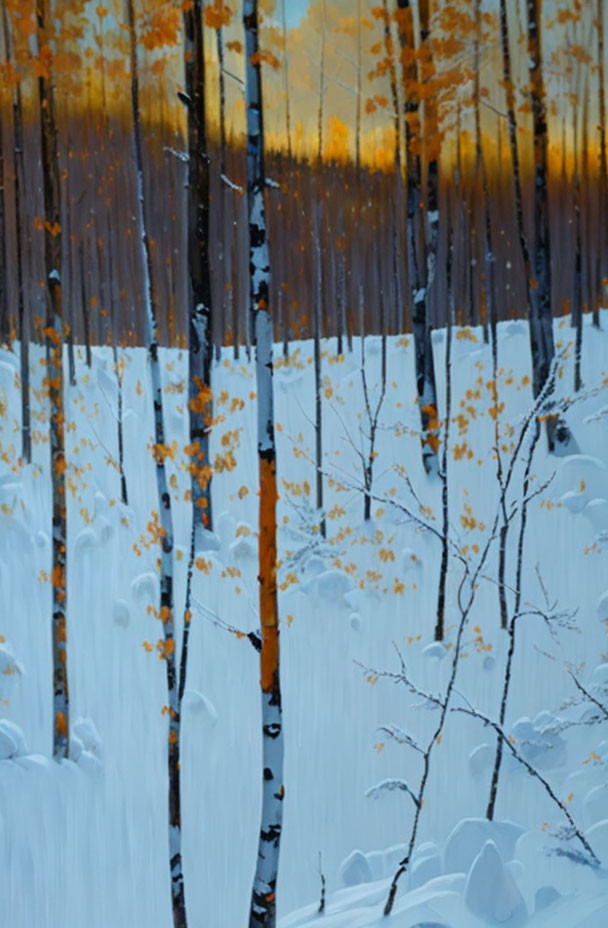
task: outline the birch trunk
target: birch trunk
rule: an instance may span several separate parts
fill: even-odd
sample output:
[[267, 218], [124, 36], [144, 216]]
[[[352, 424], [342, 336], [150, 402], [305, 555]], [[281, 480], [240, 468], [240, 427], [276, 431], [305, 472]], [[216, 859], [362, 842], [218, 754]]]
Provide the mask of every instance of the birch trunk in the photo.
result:
[[167, 446], [165, 440], [162, 391], [162, 375], [159, 354], [157, 312], [151, 252], [148, 230], [147, 206], [144, 195], [143, 150], [139, 92], [139, 77], [137, 55], [137, 37], [134, 0], [126, 0], [130, 47], [132, 127], [132, 144], [136, 181], [136, 216], [141, 248], [140, 255], [143, 277], [146, 335], [154, 409], [154, 432], [157, 492], [159, 505], [159, 533], [161, 541], [160, 590], [159, 618], [163, 624], [163, 655], [166, 665], [168, 697], [168, 806], [169, 822], [168, 835], [172, 906], [174, 928], [186, 928], [187, 924], [181, 851], [180, 750], [180, 710], [176, 670], [173, 575], [173, 549], [174, 545], [171, 500], [166, 471]]
[[[61, 277], [62, 236], [61, 227], [60, 179], [52, 75], [47, 71], [38, 77], [41, 156], [45, 226], [44, 241], [44, 255], [47, 295], [46, 346], [46, 375], [50, 404], [50, 455], [52, 486], [52, 633], [53, 668], [53, 753], [56, 761], [69, 757], [69, 702], [67, 660], [67, 544], [65, 426], [63, 391], [63, 350], [64, 328]], [[49, 50], [52, 15], [47, 0], [36, 0], [37, 45], [39, 53]]]
[[281, 835], [284, 791], [283, 778], [283, 741], [279, 657], [279, 627], [276, 571], [277, 567], [276, 508], [277, 497], [273, 397], [273, 328], [269, 308], [270, 274], [264, 198], [265, 177], [264, 158], [264, 138], [257, 0], [244, 0], [243, 19], [245, 34], [247, 143], [247, 194], [249, 237], [250, 297], [255, 322], [256, 346], [256, 370], [258, 405], [258, 448], [260, 495], [259, 512], [259, 603], [262, 638], [260, 654], [263, 740], [263, 776], [261, 822], [249, 920], [249, 928], [273, 928], [276, 924], [276, 889]]

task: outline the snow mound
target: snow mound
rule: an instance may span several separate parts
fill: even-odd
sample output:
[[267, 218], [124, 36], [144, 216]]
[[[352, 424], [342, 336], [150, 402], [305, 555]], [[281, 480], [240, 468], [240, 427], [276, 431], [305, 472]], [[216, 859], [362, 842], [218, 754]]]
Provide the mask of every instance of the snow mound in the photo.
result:
[[596, 666], [593, 672], [592, 677], [592, 683], [595, 685], [600, 686], [608, 684], [608, 663], [603, 663]]
[[[566, 505], [575, 507], [572, 511], [580, 511], [592, 500], [604, 497], [608, 483], [608, 477], [606, 465], [598, 458], [590, 455], [580, 454], [574, 454], [566, 457], [562, 460], [556, 475], [556, 491]], [[576, 509], [576, 505], [570, 494], [579, 498], [582, 502], [580, 509]], [[568, 500], [563, 499], [567, 494]]]
[[527, 916], [524, 900], [511, 875], [505, 866], [495, 843], [489, 839], [483, 846], [471, 865], [465, 885], [464, 900], [467, 907], [473, 914], [494, 924], [509, 922], [510, 925], [523, 924]]
[[487, 742], [479, 745], [469, 754], [468, 761], [469, 771], [474, 778], [478, 778], [482, 776], [490, 766], [494, 752], [491, 746]]
[[79, 531], [74, 544], [74, 551], [76, 555], [80, 555], [89, 550], [89, 551], [97, 546], [98, 542], [97, 534], [93, 528], [88, 526]]
[[83, 754], [87, 753], [100, 760], [102, 755], [102, 744], [100, 736], [95, 724], [91, 718], [87, 717], [78, 717], [72, 727], [73, 735], [81, 742], [83, 749]]
[[314, 554], [309, 557], [305, 562], [303, 576], [307, 579], [311, 579], [317, 577], [326, 570], [325, 562], [321, 556]]
[[113, 609], [113, 619], [115, 624], [121, 627], [125, 628], [129, 625], [130, 619], [130, 611], [128, 603], [123, 598], [115, 601]]
[[216, 533], [207, 529], [201, 525], [196, 526], [195, 546], [195, 550], [201, 552], [216, 551], [220, 549], [221, 545], [221, 539]]
[[326, 602], [344, 605], [346, 602], [344, 596], [352, 590], [354, 586], [352, 579], [344, 572], [337, 569], [333, 568], [318, 574], [303, 587], [304, 591], [308, 593], [315, 602]]
[[424, 657], [436, 659], [438, 661], [442, 660], [448, 653], [447, 648], [440, 642], [433, 642], [425, 647], [422, 652]]
[[600, 535], [608, 529], [608, 501], [604, 498], [594, 498], [584, 507], [584, 516], [588, 519], [597, 535]]
[[158, 578], [151, 572], [142, 573], [131, 582], [131, 591], [134, 598], [138, 601], [147, 601], [152, 603], [156, 602], [158, 594]]
[[220, 540], [221, 546], [227, 548], [235, 537], [236, 521], [228, 511], [223, 511], [214, 521], [215, 533]]
[[208, 698], [198, 691], [191, 689], [187, 689], [184, 693], [184, 705], [192, 715], [207, 717], [213, 727], [217, 722], [218, 716], [214, 705]]
[[580, 514], [586, 507], [586, 501], [585, 496], [582, 492], [568, 491], [559, 498], [560, 504], [569, 510], [573, 514]]
[[422, 567], [422, 562], [418, 554], [416, 554], [411, 548], [407, 547], [402, 550], [400, 557], [401, 568], [404, 573], [419, 571]]
[[0, 674], [8, 677], [14, 674], [22, 675], [25, 673], [25, 669], [21, 663], [16, 660], [12, 647], [8, 642], [4, 642], [0, 647]]
[[444, 873], [467, 872], [481, 849], [487, 842], [491, 841], [500, 853], [503, 859], [507, 861], [512, 859], [516, 842], [525, 831], [522, 827], [510, 821], [490, 821], [478, 818], [468, 818], [460, 821], [454, 828], [448, 837], [444, 850]]
[[7, 719], [0, 719], [0, 760], [10, 759], [24, 755], [28, 753], [26, 742], [22, 729], [15, 723]]
[[586, 835], [593, 850], [605, 866], [608, 866], [608, 818], [596, 823], [587, 830]]
[[552, 730], [552, 726], [557, 725], [560, 721], [549, 713], [539, 713], [533, 722], [527, 717], [523, 717], [516, 721], [512, 728], [512, 733], [516, 740], [522, 756], [540, 770], [552, 769], [560, 766], [565, 762], [567, 754], [566, 743], [559, 733]]
[[349, 622], [352, 629], [356, 631], [360, 630], [361, 626], [361, 618], [358, 612], [352, 612], [349, 618]]
[[236, 557], [250, 558], [257, 559], [257, 536], [247, 522], [239, 522], [235, 528], [235, 532], [236, 538], [230, 543], [229, 548], [230, 553]]
[[553, 904], [556, 900], [560, 898], [560, 894], [553, 886], [545, 885], [538, 889], [535, 894], [535, 912], [537, 913], [546, 909]]
[[600, 621], [604, 622], [608, 620], [608, 589], [599, 597], [597, 605], [597, 614]]
[[608, 784], [601, 784], [591, 789], [587, 794], [583, 802], [583, 813], [585, 822], [590, 826], [598, 822], [608, 819]]
[[339, 878], [343, 886], [353, 886], [372, 881], [372, 875], [370, 866], [366, 856], [361, 850], [356, 849], [352, 851], [342, 863], [339, 869]]
[[409, 880], [409, 889], [412, 890], [427, 884], [430, 880], [440, 876], [442, 872], [441, 855], [437, 852], [431, 852], [413, 862]]

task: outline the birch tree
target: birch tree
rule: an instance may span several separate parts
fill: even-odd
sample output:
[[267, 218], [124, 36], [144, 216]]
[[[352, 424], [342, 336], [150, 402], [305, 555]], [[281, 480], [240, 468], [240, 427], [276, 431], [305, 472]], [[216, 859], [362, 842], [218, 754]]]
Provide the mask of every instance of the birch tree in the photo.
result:
[[247, 196], [249, 239], [250, 302], [255, 323], [258, 412], [259, 510], [259, 601], [261, 636], [260, 654], [263, 742], [263, 780], [261, 822], [249, 920], [250, 928], [273, 928], [276, 924], [276, 888], [281, 834], [284, 791], [283, 778], [283, 740], [279, 656], [279, 628], [277, 587], [276, 462], [273, 398], [273, 328], [269, 305], [270, 281], [269, 256], [264, 197], [265, 182], [263, 113], [257, 0], [244, 0], [243, 19], [245, 38], [247, 147]]
[[158, 616], [163, 625], [163, 647], [161, 655], [165, 661], [168, 696], [168, 813], [169, 821], [168, 836], [173, 920], [174, 928], [186, 928], [187, 924], [181, 850], [180, 743], [180, 712], [175, 647], [173, 568], [174, 543], [171, 498], [167, 477], [166, 462], [169, 452], [165, 439], [165, 426], [163, 410], [162, 375], [159, 354], [159, 337], [157, 315], [157, 305], [149, 231], [148, 206], [144, 194], [144, 174], [142, 129], [137, 48], [137, 27], [133, 0], [126, 0], [131, 78], [132, 147], [136, 179], [136, 218], [140, 242], [147, 348], [154, 408], [154, 453], [159, 511], [157, 533], [161, 547], [160, 570], [160, 604]]
[[39, 64], [38, 86], [42, 177], [44, 212], [44, 257], [47, 310], [45, 334], [46, 340], [46, 382], [50, 405], [50, 457], [52, 488], [52, 636], [53, 668], [53, 753], [56, 760], [69, 757], [69, 702], [67, 656], [67, 541], [65, 427], [63, 388], [63, 354], [64, 328], [61, 277], [61, 260], [62, 248], [59, 162], [52, 67], [52, 11], [47, 0], [36, 0], [36, 30]]

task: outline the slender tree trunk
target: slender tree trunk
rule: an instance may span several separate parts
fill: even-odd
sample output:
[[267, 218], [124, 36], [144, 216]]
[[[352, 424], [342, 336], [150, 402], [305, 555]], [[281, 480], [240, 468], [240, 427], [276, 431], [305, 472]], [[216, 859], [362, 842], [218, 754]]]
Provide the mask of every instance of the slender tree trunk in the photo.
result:
[[[63, 328], [67, 330], [67, 341], [69, 384], [75, 386], [76, 382], [73, 317], [74, 270], [72, 239], [72, 221], [71, 198], [70, 171], [69, 157], [71, 147], [69, 129], [66, 137], [67, 151], [64, 171], [65, 181], [65, 197], [64, 208], [66, 220], [68, 269], [67, 276], [67, 289], [68, 297], [66, 304], [67, 325]], [[69, 119], [69, 110], [67, 105], [64, 110], [66, 123]]]
[[[22, 457], [26, 463], [31, 463], [32, 454], [31, 443], [30, 391], [29, 348], [29, 316], [26, 312], [26, 305], [24, 289], [24, 276], [22, 214], [22, 186], [24, 182], [25, 174], [23, 143], [23, 126], [21, 86], [17, 83], [13, 91], [12, 111], [13, 119], [13, 155], [15, 234], [18, 316], [18, 329], [20, 344], [21, 416]], [[6, 0], [2, 1], [2, 9], [5, 59], [7, 63], [11, 60], [10, 28]]]
[[[517, 562], [515, 584], [515, 600], [513, 616], [507, 626], [509, 641], [499, 716], [499, 724], [501, 728], [504, 726], [512, 677], [512, 673], [516, 639], [515, 640], [516, 624], [519, 613], [522, 595], [521, 589], [523, 566], [523, 554], [527, 520], [527, 499], [530, 482], [531, 468], [535, 450], [540, 436], [540, 428], [537, 421], [533, 427], [533, 435], [525, 467], [522, 490], [522, 507], [517, 556]], [[486, 816], [487, 820], [493, 820], [497, 798], [504, 743], [503, 738], [497, 737], [496, 749]]]
[[288, 169], [291, 171], [292, 163], [291, 123], [289, 84], [289, 65], [287, 49], [287, 40], [288, 36], [286, 14], [286, 0], [281, 0], [282, 33], [283, 37], [283, 85], [285, 101], [285, 122], [287, 149]]
[[[11, 326], [8, 316], [7, 281], [8, 256], [6, 249], [5, 169], [5, 159], [4, 155], [5, 149], [3, 118], [3, 114], [0, 109], [0, 343], [5, 339], [9, 345], [11, 340], [10, 330]], [[7, 37], [5, 32], [4, 38], [5, 50], [7, 43]], [[3, 24], [4, 32], [6, 28], [6, 17]], [[5, 59], [8, 64], [8, 58], [5, 53]]]
[[188, 123], [188, 258], [189, 280], [189, 393], [192, 496], [194, 519], [194, 543], [196, 549], [204, 546], [205, 529], [212, 529], [211, 476], [209, 449], [209, 430], [212, 413], [212, 395], [210, 386], [212, 355], [212, 301], [209, 244], [209, 161], [206, 151], [204, 31], [200, 23], [203, 1], [197, 0], [184, 15], [185, 31], [185, 62]]
[[83, 317], [83, 328], [85, 344], [86, 362], [88, 368], [90, 369], [92, 365], [91, 338], [90, 331], [90, 319], [89, 308], [87, 304], [86, 279], [85, 274], [84, 251], [84, 245], [81, 241], [78, 252], [79, 256], [79, 270], [81, 289], [81, 301]]
[[[503, 67], [503, 83], [505, 88], [515, 199], [517, 225], [524, 267], [526, 298], [529, 311], [529, 322], [533, 375], [533, 391], [535, 397], [542, 390], [554, 356], [552, 324], [550, 264], [550, 245], [548, 221], [548, 177], [546, 108], [539, 33], [540, 18], [538, 4], [543, 0], [526, 0], [528, 7], [528, 53], [533, 119], [535, 197], [534, 222], [535, 256], [533, 267], [524, 223], [523, 200], [515, 108], [515, 93], [512, 76], [508, 21], [506, 0], [500, 0], [500, 21]], [[566, 425], [555, 417], [548, 417], [547, 432], [550, 450], [554, 450], [555, 440], [567, 445], [569, 435]]]
[[108, 257], [108, 270], [109, 284], [108, 288], [110, 329], [114, 368], [117, 385], [117, 411], [116, 415], [117, 433], [118, 468], [120, 481], [121, 495], [121, 501], [124, 506], [128, 505], [128, 497], [126, 477], [124, 465], [123, 405], [124, 359], [119, 359], [118, 348], [117, 316], [113, 290], [114, 274], [114, 269], [111, 228], [111, 215], [109, 209], [106, 214], [107, 226], [107, 238], [106, 245]]
[[382, 0], [383, 28], [384, 45], [389, 77], [393, 114], [394, 136], [394, 154], [395, 174], [400, 180], [401, 170], [401, 124], [399, 100], [397, 86], [397, 75], [393, 37], [391, 29], [391, 21], [388, 8], [388, 0]]
[[321, 234], [322, 224], [320, 220], [321, 205], [317, 206], [313, 231], [315, 258], [315, 278], [316, 284], [314, 326], [314, 369], [315, 391], [315, 449], [316, 471], [316, 507], [320, 522], [320, 533], [323, 538], [326, 534], [326, 522], [323, 513], [323, 470], [322, 413], [321, 347], [321, 329], [323, 290]]
[[[395, 58], [395, 51], [388, 4], [388, 0], [382, 1], [384, 45], [386, 60], [388, 67], [389, 79], [393, 112], [394, 138], [394, 171], [397, 189], [396, 196], [396, 213], [401, 216], [403, 208], [403, 179], [401, 159], [401, 127], [400, 108], [397, 81], [397, 68]], [[393, 261], [393, 274], [396, 298], [401, 290], [398, 258], [399, 248], [399, 227], [395, 222], [392, 239]]]
[[[409, 248], [410, 261], [414, 261], [414, 272], [410, 277], [413, 292], [412, 321], [416, 359], [416, 378], [422, 430], [422, 459], [426, 473], [436, 473], [438, 469], [437, 399], [430, 316], [430, 296], [436, 271], [439, 229], [439, 127], [436, 103], [429, 98], [425, 99], [421, 131], [419, 119], [420, 99], [416, 84], [412, 87], [410, 78], [417, 69], [414, 57], [415, 45], [412, 19], [412, 26], [406, 26], [408, 56], [410, 60], [406, 85], [408, 92], [406, 118], [413, 127], [418, 127], [418, 137], [409, 143], [419, 151], [424, 143], [426, 166], [426, 208], [424, 213], [422, 191], [423, 175], [420, 154], [413, 160], [411, 180], [408, 165], [408, 233], [413, 239]], [[419, 9], [420, 25], [420, 47], [429, 49], [430, 29], [429, 0], [421, 0]], [[416, 240], [416, 225], [424, 215], [426, 219], [423, 236], [424, 252], [419, 258], [415, 258]], [[420, 82], [425, 85], [434, 75], [432, 56], [428, 49], [428, 59], [420, 69]], [[404, 12], [411, 9], [408, 4], [401, 7]]]
[[[412, 328], [414, 337], [417, 391], [421, 422], [421, 435], [423, 463], [427, 473], [436, 473], [438, 468], [437, 404], [429, 311], [429, 296], [435, 273], [439, 215], [438, 192], [438, 131], [436, 106], [426, 99], [424, 113], [424, 127], [420, 126], [420, 96], [413, 13], [409, 0], [397, 0], [405, 106], [407, 185], [407, 231], [409, 276], [412, 295]], [[423, 218], [422, 167], [420, 151], [423, 139], [426, 139], [428, 159], [426, 213], [428, 227], [422, 236], [417, 235]], [[428, 45], [430, 25], [429, 0], [420, 0], [420, 46]], [[421, 69], [420, 80], [424, 84], [433, 74], [432, 59]], [[417, 243], [420, 237], [422, 246], [420, 255]]]
[[452, 398], [452, 336], [455, 312], [453, 277], [453, 234], [451, 230], [446, 265], [446, 282], [448, 306], [448, 315], [446, 329], [446, 348], [445, 352], [446, 402], [441, 461], [440, 477], [442, 488], [442, 546], [439, 576], [436, 625], [434, 637], [436, 641], [443, 641], [445, 629], [445, 614], [449, 553], [449, 475], [448, 470], [450, 429]]
[[321, 46], [321, 57], [319, 75], [319, 94], [318, 113], [317, 120], [318, 124], [317, 129], [317, 140], [318, 144], [317, 153], [317, 160], [320, 166], [322, 165], [323, 151], [324, 100], [325, 92], [325, 66], [326, 44], [326, 0], [322, 0], [322, 23]]
[[542, 0], [527, 0], [528, 18], [528, 55], [533, 125], [534, 171], [535, 194], [534, 201], [534, 283], [531, 294], [533, 305], [531, 309], [538, 327], [538, 343], [533, 354], [533, 370], [534, 396], [538, 395], [546, 381], [554, 354], [552, 322], [551, 287], [551, 247], [549, 225], [548, 182], [548, 134], [545, 87], [542, 68], [541, 31]]
[[592, 260], [594, 236], [592, 221], [592, 212], [591, 205], [594, 186], [591, 181], [589, 147], [589, 98], [588, 83], [586, 82], [581, 115], [582, 128], [581, 133], [581, 171], [582, 188], [584, 192], [586, 205], [585, 214], [585, 236], [586, 240], [585, 257], [585, 267], [586, 299], [583, 303], [583, 307], [593, 311], [593, 325], [599, 325], [599, 313], [594, 293], [593, 264]]
[[[482, 208], [484, 232], [484, 259], [479, 279], [479, 303], [480, 309], [479, 318], [484, 330], [484, 341], [488, 342], [488, 332], [491, 328], [493, 339], [495, 332], [496, 317], [490, 278], [493, 274], [493, 265], [494, 259], [491, 241], [491, 226], [489, 189], [483, 149], [483, 141], [481, 119], [481, 47], [483, 39], [482, 32], [482, 0], [475, 0], [474, 80], [475, 124], [475, 183], [474, 187], [476, 196], [481, 184], [483, 200]], [[489, 307], [492, 302], [492, 311]]]
[[[52, 491], [52, 638], [53, 660], [53, 753], [56, 760], [69, 757], [69, 702], [67, 656], [67, 540], [65, 426], [63, 391], [63, 350], [64, 328], [61, 279], [62, 235], [61, 226], [60, 179], [52, 76], [47, 71], [38, 77], [41, 155], [45, 225], [44, 254], [47, 293], [46, 352], [46, 374], [50, 403], [50, 435]], [[50, 48], [51, 11], [47, 0], [36, 0], [36, 14], [38, 53], [46, 53]]]
[[146, 320], [146, 335], [154, 408], [154, 451], [159, 512], [159, 534], [161, 541], [160, 588], [160, 606], [158, 616], [163, 625], [164, 640], [162, 656], [166, 663], [168, 698], [168, 800], [169, 825], [168, 830], [172, 905], [174, 928], [184, 928], [187, 924], [181, 852], [180, 751], [180, 713], [175, 647], [173, 572], [173, 552], [174, 544], [171, 499], [165, 464], [167, 453], [163, 407], [162, 376], [159, 354], [157, 308], [157, 300], [153, 275], [153, 266], [148, 229], [148, 212], [144, 192], [143, 153], [137, 51], [137, 30], [133, 0], [126, 0], [130, 42], [132, 129], [132, 144], [136, 181], [136, 216], [141, 245], [141, 259]]
[[[597, 20], [596, 24], [598, 36], [598, 75], [599, 91], [598, 95], [599, 111], [600, 155], [600, 217], [598, 250], [599, 254], [599, 291], [597, 298], [603, 304], [603, 278], [605, 271], [604, 263], [606, 252], [606, 233], [608, 229], [608, 168], [606, 130], [606, 99], [604, 53], [604, 10], [605, 0], [597, 0]], [[599, 327], [599, 305], [594, 309], [593, 324]]]
[[219, 214], [218, 218], [219, 230], [218, 240], [219, 250], [219, 291], [221, 295], [221, 301], [219, 317], [220, 339], [220, 346], [225, 344], [226, 322], [228, 316], [226, 304], [227, 292], [225, 284], [228, 279], [226, 272], [225, 257], [228, 233], [226, 219], [226, 181], [227, 177], [226, 154], [225, 97], [224, 50], [224, 38], [223, 29], [220, 25], [216, 30], [216, 45], [218, 60], [220, 143], [220, 178], [218, 208]]
[[260, 653], [263, 741], [263, 781], [261, 823], [249, 921], [250, 928], [273, 928], [276, 924], [276, 894], [284, 793], [283, 776], [283, 755], [284, 751], [279, 664], [279, 627], [277, 590], [276, 459], [273, 395], [273, 329], [269, 306], [270, 284], [269, 254], [264, 199], [265, 180], [263, 110], [259, 45], [257, 0], [243, 0], [243, 18], [245, 37], [247, 138], [247, 193], [249, 238], [250, 298], [255, 320], [256, 342], [256, 371], [258, 406], [258, 448], [260, 493], [259, 510], [259, 606], [262, 640]]
[[[576, 393], [582, 388], [581, 369], [581, 364], [583, 329], [583, 301], [582, 278], [582, 221], [581, 182], [579, 166], [578, 137], [578, 109], [576, 104], [573, 109], [574, 119], [573, 131], [574, 137], [573, 147], [574, 155], [574, 174], [573, 178], [575, 241], [574, 271], [572, 315], [572, 323], [575, 329], [574, 384], [574, 389]], [[589, 91], [585, 83], [585, 94]]]
[[361, 6], [362, 0], [357, 0], [357, 54], [356, 95], [355, 139], [355, 157], [356, 177], [358, 182], [360, 178], [361, 164], [361, 133], [362, 99], [362, 8]]

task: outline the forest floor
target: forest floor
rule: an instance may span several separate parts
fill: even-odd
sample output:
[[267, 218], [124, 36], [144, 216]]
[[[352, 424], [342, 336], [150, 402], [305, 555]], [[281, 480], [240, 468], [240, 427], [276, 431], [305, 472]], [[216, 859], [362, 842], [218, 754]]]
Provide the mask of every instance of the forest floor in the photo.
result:
[[[1, 908], [12, 928], [167, 928], [171, 924], [167, 826], [165, 667], [156, 646], [163, 630], [154, 613], [158, 595], [152, 403], [145, 350], [122, 350], [125, 463], [129, 503], [121, 504], [117, 456], [117, 381], [110, 349], [94, 349], [91, 370], [77, 348], [76, 386], [66, 385], [68, 481], [68, 659], [73, 759], [57, 765], [51, 758], [50, 490], [47, 404], [42, 390], [43, 350], [32, 348], [33, 463], [20, 463], [20, 397], [17, 347], [0, 352], [0, 659], [0, 870], [4, 876]], [[367, 455], [368, 436], [358, 338], [345, 356], [335, 357], [335, 340], [323, 342], [323, 463], [327, 538], [323, 540], [315, 507], [314, 379], [311, 342], [292, 343], [288, 363], [276, 347], [275, 406], [278, 443], [281, 657], [286, 755], [284, 825], [277, 895], [281, 928], [370, 928], [379, 926], [388, 883], [409, 839], [415, 804], [402, 788], [365, 792], [385, 780], [400, 779], [416, 792], [422, 768], [420, 753], [378, 729], [396, 724], [421, 745], [427, 742], [438, 712], [382, 672], [400, 672], [399, 653], [420, 690], [435, 695], [445, 690], [454, 651], [462, 561], [449, 559], [445, 644], [433, 643], [442, 542], [422, 524], [442, 528], [441, 479], [424, 474], [421, 462], [411, 337], [394, 337], [388, 343], [386, 395], [379, 412], [371, 521], [363, 521], [361, 454]], [[522, 602], [531, 614], [519, 619], [505, 730], [524, 757], [546, 778], [562, 806], [505, 750], [494, 825], [482, 823], [487, 806], [496, 737], [494, 731], [466, 713], [449, 713], [441, 741], [434, 747], [412, 869], [402, 878], [390, 925], [465, 928], [494, 924], [598, 928], [608, 921], [608, 728], [572, 680], [608, 705], [608, 370], [608, 313], [599, 331], [585, 325], [582, 394], [566, 413], [578, 453], [549, 455], [543, 434], [533, 456], [531, 490], [523, 555]], [[247, 920], [259, 825], [261, 746], [258, 655], [244, 634], [257, 628], [256, 380], [252, 364], [226, 350], [212, 372], [217, 422], [212, 432], [214, 534], [197, 558], [182, 751], [184, 869], [190, 924], [242, 928]], [[499, 504], [494, 427], [498, 416], [502, 462], [507, 465], [531, 403], [529, 339], [525, 322], [508, 322], [499, 327], [496, 407], [491, 352], [478, 329], [454, 329], [452, 341], [452, 405], [448, 461], [450, 541], [472, 565], [483, 551]], [[452, 704], [498, 718], [508, 640], [499, 623], [497, 539], [480, 574], [460, 656]], [[176, 549], [176, 619], [181, 629], [189, 537], [187, 445], [187, 353], [176, 349], [162, 351]], [[507, 604], [512, 615], [527, 437], [515, 462], [507, 503], [515, 512], [507, 538]], [[573, 332], [566, 318], [555, 322], [557, 349], [565, 353], [556, 393], [573, 397]], [[366, 373], [372, 409], [380, 395], [381, 339], [366, 339]], [[563, 834], [566, 807], [603, 865], [572, 862], [581, 844]], [[445, 330], [434, 334], [440, 419], [445, 415]], [[326, 913], [319, 918], [320, 868], [327, 881]]]

